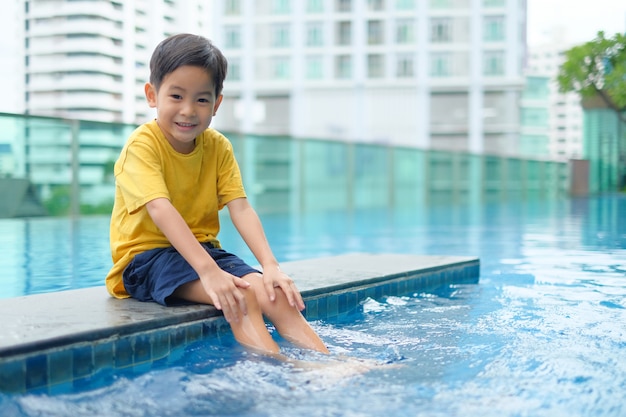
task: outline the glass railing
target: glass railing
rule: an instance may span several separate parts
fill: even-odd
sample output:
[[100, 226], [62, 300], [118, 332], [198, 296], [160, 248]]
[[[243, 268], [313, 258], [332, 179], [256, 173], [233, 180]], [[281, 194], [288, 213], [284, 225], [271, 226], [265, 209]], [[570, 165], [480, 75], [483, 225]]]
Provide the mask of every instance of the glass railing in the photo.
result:
[[[479, 203], [517, 199], [566, 197], [568, 190], [568, 165], [562, 162], [396, 147], [380, 145], [275, 136], [244, 135], [225, 132], [232, 142], [241, 169], [249, 199], [258, 212], [303, 211], [422, 206], [427, 204]], [[11, 208], [0, 202], [0, 217], [27, 216], [22, 211], [38, 201], [49, 215], [109, 213], [113, 203], [114, 191], [113, 165], [125, 141], [136, 125], [92, 122], [7, 114], [0, 113], [0, 186], [5, 198], [10, 195], [15, 207]]]

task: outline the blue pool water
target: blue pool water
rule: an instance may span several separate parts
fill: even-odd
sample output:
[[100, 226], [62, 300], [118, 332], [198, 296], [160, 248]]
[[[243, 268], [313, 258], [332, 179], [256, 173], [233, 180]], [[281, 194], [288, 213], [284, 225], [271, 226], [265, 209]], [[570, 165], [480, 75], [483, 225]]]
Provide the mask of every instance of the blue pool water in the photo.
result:
[[[626, 196], [605, 197], [547, 202], [510, 203], [478, 207], [436, 207], [414, 210], [263, 216], [269, 239], [280, 260], [292, 260], [350, 252], [373, 252], [480, 256], [481, 275], [479, 284], [445, 287], [429, 292], [365, 301], [360, 308], [334, 321], [320, 321], [313, 324], [334, 353], [386, 364], [369, 372], [347, 377], [344, 368], [306, 371], [244, 352], [229, 336], [198, 341], [146, 369], [132, 369], [112, 374], [104, 371], [85, 381], [79, 391], [54, 395], [35, 393], [18, 396], [0, 394], [0, 415], [33, 416], [145, 416], [226, 415], [253, 416], [626, 416], [626, 251]], [[2, 282], [0, 286], [2, 297], [100, 284], [109, 265], [106, 237], [107, 218], [87, 218], [78, 220], [0, 220]], [[252, 260], [231, 228], [225, 226], [222, 237], [224, 245]], [[286, 355], [321, 365], [323, 359], [313, 354], [300, 351], [282, 341]]]

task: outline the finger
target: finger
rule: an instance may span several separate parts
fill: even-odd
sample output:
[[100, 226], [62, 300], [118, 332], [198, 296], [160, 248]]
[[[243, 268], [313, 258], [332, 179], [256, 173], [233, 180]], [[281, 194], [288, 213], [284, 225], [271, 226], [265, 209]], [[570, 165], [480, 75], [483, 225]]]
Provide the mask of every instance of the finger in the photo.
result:
[[246, 288], [250, 287], [250, 283], [242, 278], [236, 277], [232, 279], [234, 280], [233, 281], [236, 286], [240, 288]]
[[246, 298], [242, 291], [237, 290], [235, 294], [236, 301], [238, 306], [238, 308], [241, 312], [244, 317], [248, 314]]
[[269, 279], [267, 280], [263, 280], [266, 292], [271, 302], [275, 301], [276, 296], [273, 284]]
[[[228, 322], [238, 322], [240, 318], [240, 314], [239, 303], [237, 299], [231, 294], [229, 293], [224, 296], [225, 300], [224, 304], [228, 306], [228, 315], [230, 320], [227, 319]], [[225, 314], [226, 316], [226, 311]]]
[[297, 308], [301, 311], [305, 309], [305, 304], [301, 294], [294, 283], [290, 284], [292, 285], [295, 295]]
[[222, 306], [220, 302], [219, 298], [215, 292], [213, 291], [209, 291], [211, 292], [208, 292], [209, 297], [213, 303], [213, 305], [216, 309], [221, 310], [222, 310]]
[[298, 308], [301, 312], [305, 307], [305, 305], [302, 297], [294, 282], [292, 281], [289, 286], [293, 302], [291, 304], [293, 307]]
[[293, 281], [289, 279], [289, 280], [284, 281], [281, 286], [281, 288], [286, 296], [289, 304], [290, 306], [295, 308], [297, 304], [297, 298], [298, 292]]

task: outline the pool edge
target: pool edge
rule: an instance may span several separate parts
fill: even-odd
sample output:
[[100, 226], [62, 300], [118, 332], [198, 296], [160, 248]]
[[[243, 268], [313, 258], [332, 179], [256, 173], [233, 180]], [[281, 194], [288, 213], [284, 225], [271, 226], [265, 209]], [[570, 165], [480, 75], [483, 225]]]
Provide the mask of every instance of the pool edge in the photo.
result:
[[[214, 307], [196, 305], [167, 308], [151, 303], [141, 303], [134, 300], [118, 300], [110, 298], [103, 287], [0, 300], [0, 315], [11, 314], [22, 317], [16, 324], [29, 326], [29, 308], [42, 314], [51, 312], [46, 323], [46, 316], [32, 315], [30, 325], [33, 332], [22, 332], [21, 344], [19, 334], [13, 334], [15, 343], [3, 343], [0, 347], [0, 392], [21, 392], [70, 384], [103, 368], [110, 367], [121, 368], [141, 365], [167, 356], [176, 348], [191, 342], [230, 329], [221, 315]], [[282, 263], [282, 269], [293, 277], [300, 288], [306, 303], [305, 316], [310, 320], [330, 318], [357, 307], [366, 297], [377, 298], [387, 295], [402, 295], [446, 285], [478, 283], [480, 266], [478, 258], [466, 257], [371, 254], [358, 253], [330, 257]], [[46, 327], [69, 325], [68, 328], [49, 331], [41, 337], [34, 336]], [[0, 335], [17, 330], [16, 326], [0, 330]], [[90, 319], [99, 320], [90, 327]], [[17, 306], [17, 311], [10, 311]]]

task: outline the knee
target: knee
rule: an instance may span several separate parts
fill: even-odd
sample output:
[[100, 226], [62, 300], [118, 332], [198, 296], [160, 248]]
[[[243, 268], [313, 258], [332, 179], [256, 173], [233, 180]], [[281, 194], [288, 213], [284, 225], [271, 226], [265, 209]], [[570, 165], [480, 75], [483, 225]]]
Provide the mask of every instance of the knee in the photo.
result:
[[259, 310], [260, 308], [260, 304], [255, 290], [252, 286], [248, 288], [242, 289], [241, 290], [245, 298], [245, 301], [248, 308], [248, 310]]

